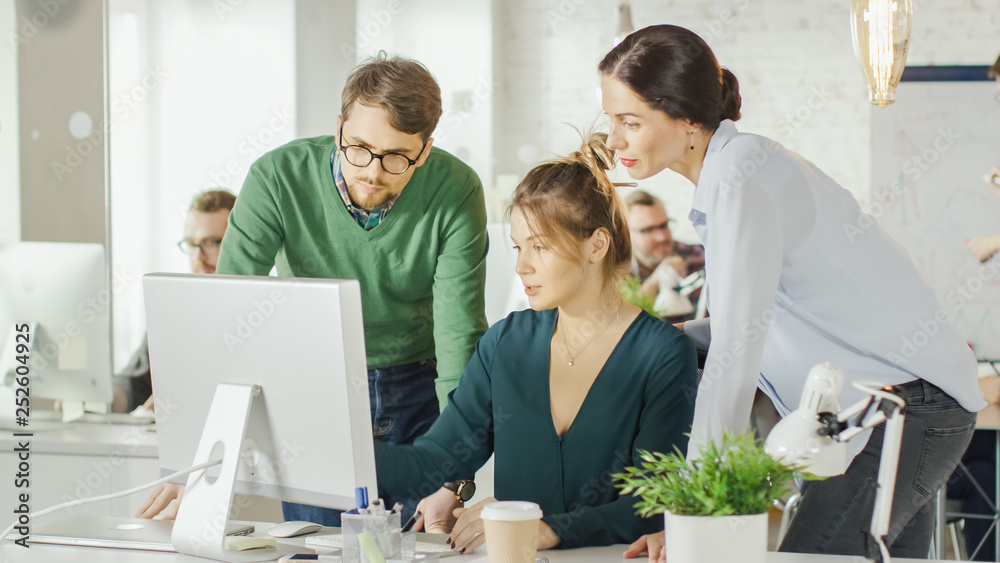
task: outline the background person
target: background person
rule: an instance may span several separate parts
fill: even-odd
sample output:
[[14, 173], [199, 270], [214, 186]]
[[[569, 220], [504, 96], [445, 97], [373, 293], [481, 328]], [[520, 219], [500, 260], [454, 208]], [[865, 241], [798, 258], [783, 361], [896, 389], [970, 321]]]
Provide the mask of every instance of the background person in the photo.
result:
[[[965, 241], [967, 247], [970, 253], [980, 262], [984, 262], [992, 257], [1000, 248], [1000, 233], [982, 236], [969, 239]], [[1000, 189], [1000, 167], [993, 166], [986, 176], [987, 184], [995, 188]], [[998, 90], [997, 98], [1000, 102], [1000, 55], [990, 68], [988, 72], [990, 77], [995, 79], [997, 84]]]
[[[213, 189], [197, 194], [188, 209], [184, 224], [183, 238], [177, 245], [188, 255], [191, 272], [214, 274], [222, 241], [225, 234], [229, 216], [237, 197], [227, 190]], [[151, 411], [155, 408], [152, 399], [152, 390], [147, 341], [145, 337], [142, 343], [119, 375], [122, 379], [115, 380], [112, 412], [130, 412], [142, 405]]]
[[[513, 313], [492, 326], [482, 338], [446, 408], [430, 430], [410, 446], [375, 445], [379, 486], [399, 495], [408, 490], [435, 489], [444, 479], [469, 478], [495, 453], [495, 490], [498, 499], [534, 501], [543, 509], [537, 548], [567, 548], [634, 541], [642, 534], [662, 527], [662, 519], [635, 516], [632, 495], [620, 496], [608, 478], [638, 460], [637, 449], [669, 451], [684, 447], [694, 406], [688, 398], [697, 381], [694, 347], [676, 328], [623, 301], [616, 290], [630, 263], [629, 231], [622, 204], [604, 171], [614, 162], [600, 135], [591, 136], [579, 153], [534, 167], [515, 190], [510, 209], [510, 235], [517, 253], [515, 270], [524, 286], [532, 309]], [[496, 498], [489, 498], [471, 507], [456, 509], [450, 544], [469, 552], [484, 542], [481, 509]], [[454, 508], [454, 496], [446, 492], [427, 500]], [[469, 440], [484, 428], [490, 439]]]
[[[665, 275], [669, 281], [686, 277], [704, 268], [705, 261], [703, 245], [687, 245], [674, 240], [669, 227], [670, 220], [661, 201], [644, 190], [635, 190], [624, 199], [628, 213], [632, 244], [631, 275], [642, 281], [641, 290], [654, 299], [659, 295], [661, 280]], [[702, 290], [698, 289], [687, 295], [692, 307], [696, 307]], [[683, 320], [670, 318], [671, 321]], [[671, 268], [668, 273], [664, 268]], [[688, 319], [693, 316], [685, 315]]]
[[[736, 131], [741, 102], [736, 76], [719, 66], [709, 46], [690, 30], [662, 24], [634, 32], [601, 60], [603, 106], [612, 123], [608, 143], [633, 179], [645, 179], [669, 167], [695, 185], [690, 218], [706, 249], [710, 319], [683, 323], [685, 334], [710, 347], [699, 388], [688, 456], [696, 456], [703, 441], [721, 439], [723, 431], [745, 432], [756, 388], [764, 389], [782, 415], [797, 407], [810, 367], [825, 361], [840, 367], [846, 376], [842, 404], [849, 405], [863, 396], [849, 384], [870, 379], [894, 386], [908, 403], [887, 546], [893, 556], [921, 558], [929, 552], [935, 493], [951, 474], [971, 437], [976, 411], [986, 405], [976, 383], [976, 360], [952, 324], [939, 320], [937, 301], [907, 256], [877, 227], [848, 238], [843, 226], [856, 224], [863, 213], [854, 197], [809, 162], [769, 139]], [[874, 500], [874, 489], [867, 486], [878, 467], [884, 430], [883, 426], [846, 444], [853, 460], [844, 475], [808, 484], [780, 550], [867, 556], [866, 535]], [[662, 536], [641, 539], [628, 553], [631, 557], [649, 545], [652, 560], [662, 553]], [[911, 338], [925, 326], [931, 329], [914, 345]]]

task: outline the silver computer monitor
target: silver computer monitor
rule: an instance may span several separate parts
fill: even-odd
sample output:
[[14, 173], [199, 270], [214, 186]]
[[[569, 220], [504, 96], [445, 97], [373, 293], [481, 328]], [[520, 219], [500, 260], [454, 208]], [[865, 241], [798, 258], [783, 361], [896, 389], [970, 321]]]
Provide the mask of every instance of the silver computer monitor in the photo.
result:
[[150, 274], [143, 277], [150, 361], [162, 474], [191, 467], [216, 389], [223, 382], [259, 385], [263, 392], [253, 399], [237, 475], [236, 492], [341, 509], [355, 507], [354, 487], [366, 486], [373, 495], [377, 492], [360, 289], [358, 281], [191, 274]]
[[109, 289], [107, 260], [104, 245], [85, 243], [16, 242], [0, 244], [0, 343], [6, 342], [0, 352], [0, 373], [6, 386], [12, 383], [16, 366], [15, 325], [27, 325], [30, 333], [30, 350], [27, 362], [30, 369], [30, 395], [67, 401], [110, 403], [112, 398], [112, 351], [110, 321], [112, 293]]

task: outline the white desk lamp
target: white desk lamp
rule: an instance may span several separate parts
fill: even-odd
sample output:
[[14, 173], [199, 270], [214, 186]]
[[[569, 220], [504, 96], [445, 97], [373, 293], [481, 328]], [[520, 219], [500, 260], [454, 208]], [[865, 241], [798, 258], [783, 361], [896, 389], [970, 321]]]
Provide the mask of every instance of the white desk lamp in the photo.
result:
[[829, 477], [844, 474], [848, 465], [845, 443], [866, 430], [885, 422], [886, 428], [883, 442], [876, 495], [870, 530], [871, 538], [879, 548], [881, 562], [890, 563], [891, 559], [883, 539], [888, 532], [906, 409], [906, 402], [894, 392], [892, 387], [873, 382], [855, 382], [853, 386], [871, 396], [843, 410], [840, 409], [840, 397], [843, 385], [843, 373], [828, 363], [815, 365], [810, 371], [798, 409], [782, 419], [769, 434], [765, 448], [770, 455], [786, 463], [805, 466], [805, 470], [816, 475]]

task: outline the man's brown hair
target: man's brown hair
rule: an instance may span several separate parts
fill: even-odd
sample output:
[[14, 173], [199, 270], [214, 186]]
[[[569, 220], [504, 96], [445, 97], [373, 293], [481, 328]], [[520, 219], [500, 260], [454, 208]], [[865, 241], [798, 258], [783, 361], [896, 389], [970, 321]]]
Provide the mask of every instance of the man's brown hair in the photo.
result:
[[426, 67], [416, 61], [396, 56], [388, 57], [384, 51], [362, 63], [349, 75], [343, 92], [341, 113], [345, 122], [349, 117], [354, 101], [367, 106], [380, 107], [386, 111], [389, 124], [395, 129], [407, 134], [420, 134], [425, 142], [430, 138], [442, 114], [441, 89]]
[[236, 196], [227, 190], [217, 189], [213, 189], [201, 193], [195, 196], [189, 208], [189, 212], [198, 211], [196, 212], [210, 213], [221, 210], [232, 210], [236, 201]]
[[659, 199], [643, 190], [635, 190], [626, 197], [624, 202], [627, 210], [630, 211], [636, 205], [647, 207], [651, 207], [657, 204], [662, 204]]

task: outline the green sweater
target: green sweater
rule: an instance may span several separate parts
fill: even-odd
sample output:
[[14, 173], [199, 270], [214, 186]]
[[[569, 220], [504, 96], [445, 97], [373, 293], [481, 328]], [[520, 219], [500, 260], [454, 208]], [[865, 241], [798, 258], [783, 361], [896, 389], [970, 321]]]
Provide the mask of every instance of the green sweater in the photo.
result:
[[561, 539], [560, 548], [632, 542], [644, 534], [663, 529], [663, 517], [645, 519], [635, 515], [633, 496], [620, 497], [611, 476], [636, 463], [639, 449], [662, 452], [685, 451], [692, 420], [697, 387], [696, 356], [693, 344], [676, 328], [643, 312], [628, 328], [593, 383], [574, 421], [562, 437], [557, 436], [552, 420], [548, 377], [550, 344], [557, 318], [557, 310], [533, 311], [516, 312], [491, 327], [480, 342], [448, 404], [434, 425], [412, 445], [394, 446], [375, 441], [378, 487], [391, 494], [421, 497], [432, 493], [449, 480], [471, 478], [495, 451], [495, 496], [501, 500], [527, 500], [540, 504], [546, 521]]
[[361, 287], [368, 368], [391, 366], [437, 357], [437, 391], [443, 408], [448, 392], [455, 387], [478, 339], [487, 329], [484, 308], [485, 262], [487, 250], [486, 217], [483, 187], [474, 171], [449, 153], [434, 147], [426, 162], [416, 171], [381, 224], [369, 232], [360, 227], [343, 204], [331, 175], [330, 156], [336, 138], [327, 136], [293, 141], [262, 156], [252, 165], [230, 217], [217, 268], [218, 273], [266, 275], [275, 264], [281, 277], [358, 279]]

